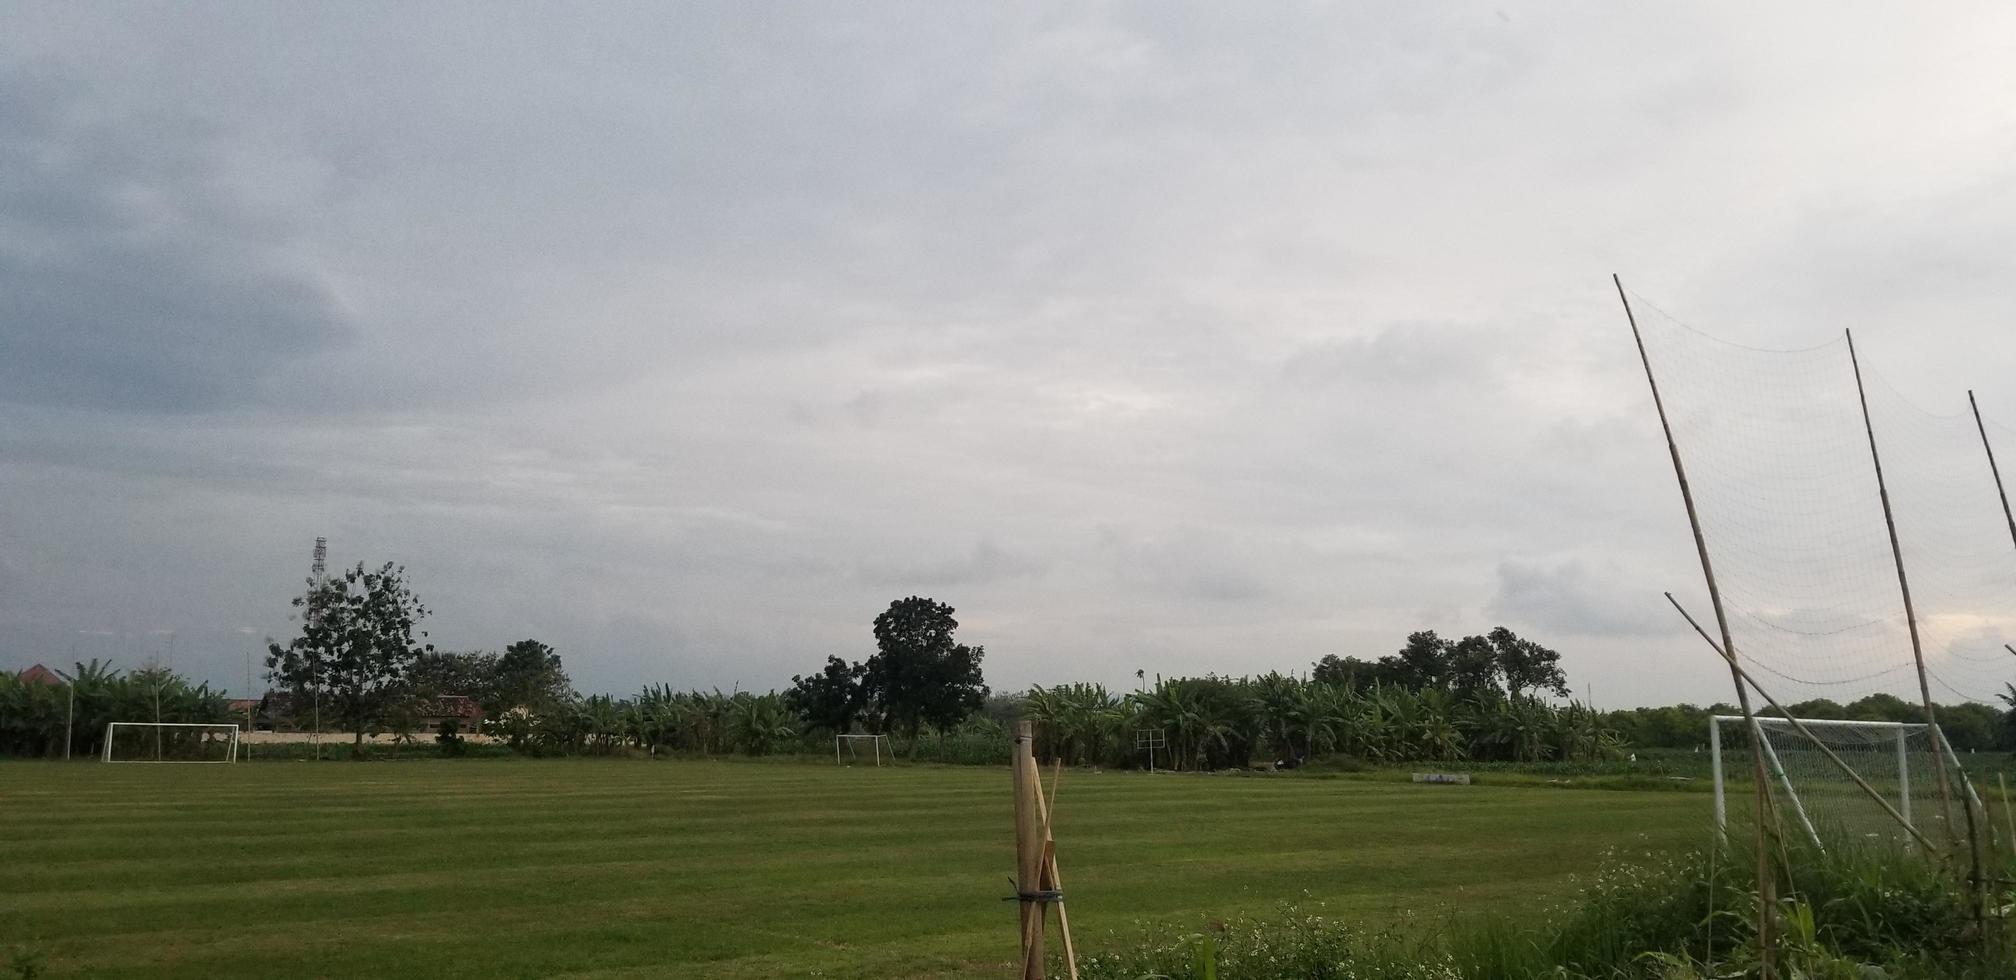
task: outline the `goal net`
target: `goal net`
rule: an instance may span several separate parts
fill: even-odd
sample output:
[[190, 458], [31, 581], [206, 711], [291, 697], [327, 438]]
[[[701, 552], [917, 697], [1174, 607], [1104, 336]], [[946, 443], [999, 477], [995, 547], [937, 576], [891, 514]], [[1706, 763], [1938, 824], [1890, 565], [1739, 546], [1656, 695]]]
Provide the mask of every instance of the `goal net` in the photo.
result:
[[112, 722], [106, 728], [104, 762], [189, 763], [231, 763], [237, 761], [240, 729], [236, 723], [184, 723]]
[[[1783, 717], [1757, 716], [1766, 773], [1784, 831], [1820, 840], [1832, 835], [1908, 838], [1909, 832], [1897, 823], [1899, 815], [1927, 837], [1944, 840], [1948, 821], [1965, 821], [1962, 798], [1971, 794], [1937, 728], [1920, 723], [1799, 719], [1815, 738], [1809, 739]], [[1717, 827], [1724, 830], [1733, 816], [1739, 826], [1753, 819], [1756, 785], [1751, 724], [1739, 716], [1713, 716], [1710, 733]], [[1814, 743], [1822, 742], [1856, 774], [1852, 778]], [[1857, 776], [1898, 814], [1893, 816], [1855, 781]], [[1943, 792], [1940, 771], [1943, 759], [1947, 777]]]
[[878, 767], [882, 766], [887, 736], [874, 734], [844, 734], [835, 736], [836, 764], [850, 765], [869, 762]]

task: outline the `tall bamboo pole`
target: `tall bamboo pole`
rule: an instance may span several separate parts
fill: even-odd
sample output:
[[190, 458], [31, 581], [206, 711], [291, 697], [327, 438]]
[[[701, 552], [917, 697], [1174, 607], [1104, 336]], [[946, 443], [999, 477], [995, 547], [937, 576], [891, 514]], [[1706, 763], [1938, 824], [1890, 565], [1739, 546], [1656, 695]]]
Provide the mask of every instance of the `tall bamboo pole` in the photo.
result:
[[1970, 406], [1979, 432], [2013, 544], [2016, 544], [2016, 514], [2012, 514], [2011, 507], [1993, 452], [1992, 445], [1988, 439], [1973, 391], [1969, 389], [1968, 394]]
[[1065, 904], [1061, 896], [1062, 884], [1055, 853], [1054, 840], [1054, 820], [1056, 793], [1061, 774], [1061, 758], [1054, 760], [1049, 795], [1047, 801], [1038, 795], [1039, 812], [1044, 828], [1043, 887], [1058, 892], [1055, 902], [1058, 914], [1060, 933], [1070, 980], [1079, 980], [1074, 945]]
[[1020, 912], [1020, 930], [1021, 976], [1026, 980], [1045, 980], [1044, 939], [1046, 905], [1034, 897], [1042, 888], [1045, 847], [1041, 815], [1040, 782], [1033, 756], [1033, 724], [1027, 720], [1018, 723], [1014, 744], [1013, 777], [1017, 869], [1016, 882]]
[[[1844, 330], [1879, 491], [1879, 495], [1900, 589], [1927, 724], [1937, 729], [1936, 710], [1930, 695], [1926, 667], [1911, 593], [1893, 513], [1866, 399], [1866, 395], [1851, 330]], [[1940, 740], [1934, 738], [1934, 755], [1944, 817], [1949, 834], [1958, 833], [1953, 825], [1946, 753]]]
[[1756, 784], [1756, 837], [1758, 872], [1760, 970], [1763, 980], [1771, 980], [1775, 975], [1775, 941], [1773, 923], [1776, 899], [1765, 821], [1769, 806], [1769, 784], [1762, 748], [1763, 734], [1758, 726], [1737, 664], [1736, 651], [1691, 489], [1638, 325], [1619, 276], [1613, 274], [1613, 283], [1624, 308], [1649, 385], [1690, 525], [1718, 626], [1741, 710], [1751, 729], [1753, 762]]

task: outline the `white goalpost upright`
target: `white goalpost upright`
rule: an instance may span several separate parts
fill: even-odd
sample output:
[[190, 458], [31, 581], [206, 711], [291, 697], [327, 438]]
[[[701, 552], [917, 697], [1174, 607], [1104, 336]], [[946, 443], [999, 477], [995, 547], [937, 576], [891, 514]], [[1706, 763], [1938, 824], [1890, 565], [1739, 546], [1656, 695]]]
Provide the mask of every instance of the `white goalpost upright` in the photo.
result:
[[[1816, 845], [1821, 841], [1820, 827], [1874, 835], [1897, 828], [1895, 819], [1869, 797], [1870, 789], [1881, 794], [1910, 828], [1919, 828], [1926, 819], [1948, 820], [1939, 795], [1939, 766], [1954, 765], [1952, 749], [1936, 726], [1919, 723], [1814, 719], [1799, 719], [1801, 724], [1870, 787], [1866, 791], [1784, 717], [1759, 715], [1754, 718], [1769, 777], [1784, 794], [1784, 808]], [[1744, 797], [1727, 789], [1729, 782], [1752, 783], [1751, 768], [1740, 761], [1750, 757], [1751, 724], [1742, 716], [1712, 715], [1709, 730], [1715, 823], [1718, 833], [1726, 833], [1728, 801]], [[1972, 792], [1963, 779], [1948, 780], [1954, 791]], [[1725, 763], [1725, 753], [1736, 763]]]
[[[112, 722], [107, 725], [103, 761], [109, 763], [206, 763], [229, 764], [238, 761], [240, 745], [240, 727], [235, 723]], [[122, 751], [119, 735], [123, 732], [138, 736], [135, 751]]]
[[[878, 767], [882, 766], [883, 748], [887, 742], [887, 736], [879, 734], [840, 734], [835, 736], [836, 765], [851, 765], [853, 760], [858, 760], [858, 744], [864, 741], [870, 743], [873, 754], [874, 764]], [[842, 746], [845, 743], [848, 759], [842, 760]]]

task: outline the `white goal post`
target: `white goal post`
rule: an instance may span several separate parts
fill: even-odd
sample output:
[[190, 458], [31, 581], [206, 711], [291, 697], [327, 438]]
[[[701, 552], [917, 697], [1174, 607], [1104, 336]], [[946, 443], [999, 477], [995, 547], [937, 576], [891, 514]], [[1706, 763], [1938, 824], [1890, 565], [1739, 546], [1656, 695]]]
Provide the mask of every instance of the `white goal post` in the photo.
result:
[[[235, 723], [112, 722], [107, 725], [103, 761], [109, 763], [235, 763], [238, 759], [240, 744], [240, 727]], [[138, 747], [125, 758], [118, 750], [122, 731], [128, 734], [128, 742]]]
[[[1873, 835], [1906, 832], [1868, 793], [1876, 791], [1910, 829], [1950, 819], [1943, 794], [1973, 796], [1972, 785], [1952, 768], [1957, 764], [1950, 745], [1936, 726], [1919, 723], [1815, 719], [1798, 719], [1813, 738], [1802, 735], [1789, 719], [1758, 714], [1754, 719], [1767, 776], [1784, 795], [1783, 806], [1807, 837], [1819, 844], [1822, 829]], [[1712, 715], [1709, 730], [1714, 797], [1714, 816], [1718, 833], [1726, 833], [1729, 802], [1755, 790], [1751, 722], [1740, 716]], [[1818, 739], [1856, 774], [1852, 778], [1813, 743]], [[1941, 784], [1940, 769], [1943, 763], [1951, 776]], [[1739, 794], [1728, 790], [1731, 783], [1745, 786]], [[1858, 776], [1870, 789], [1855, 784]]]
[[887, 736], [878, 734], [841, 734], [835, 736], [836, 764], [848, 765], [852, 762], [842, 759], [842, 745], [845, 743], [849, 759], [857, 759], [859, 742], [865, 741], [871, 744], [874, 762], [877, 767], [882, 767], [883, 746], [887, 744]]

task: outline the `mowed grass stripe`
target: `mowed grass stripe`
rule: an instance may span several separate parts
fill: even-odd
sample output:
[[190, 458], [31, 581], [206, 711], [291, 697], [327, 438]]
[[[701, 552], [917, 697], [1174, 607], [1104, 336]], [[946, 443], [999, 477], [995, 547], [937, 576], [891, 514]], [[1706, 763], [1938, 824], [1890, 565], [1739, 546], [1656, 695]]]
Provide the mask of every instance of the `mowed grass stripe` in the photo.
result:
[[[848, 769], [799, 762], [520, 760], [383, 764], [276, 763], [223, 767], [0, 764], [0, 943], [25, 943], [49, 953], [52, 976], [579, 977], [960, 976], [1006, 964], [1013, 952], [1013, 906], [1000, 902], [1013, 862], [1006, 770], [923, 767]], [[1405, 909], [1533, 907], [1535, 896], [1564, 894], [1606, 847], [1659, 850], [1705, 838], [1705, 803], [1693, 796], [1488, 787], [1438, 787], [1302, 778], [1066, 773], [1059, 796], [1058, 840], [1080, 935], [1089, 940], [1143, 920], [1182, 923], [1304, 900], [1377, 921]]]

